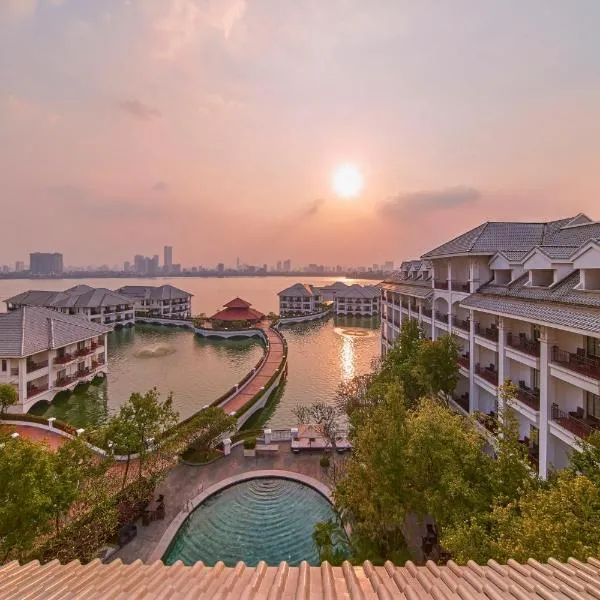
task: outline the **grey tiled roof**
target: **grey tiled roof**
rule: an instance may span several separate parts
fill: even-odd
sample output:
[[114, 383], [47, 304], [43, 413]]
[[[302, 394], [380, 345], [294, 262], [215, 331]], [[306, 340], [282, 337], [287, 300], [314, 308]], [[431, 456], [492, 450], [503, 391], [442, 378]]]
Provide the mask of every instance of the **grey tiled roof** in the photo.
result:
[[[600, 239], [600, 223], [590, 221], [584, 214], [578, 216], [545, 223], [493, 222], [487, 222], [459, 236], [424, 254], [422, 258], [435, 258], [457, 254], [474, 253], [493, 254], [501, 252], [529, 251], [537, 246], [578, 248], [584, 243], [590, 240]], [[556, 258], [567, 258], [571, 255], [566, 251], [548, 250], [557, 253]]]
[[168, 300], [175, 299], [190, 298], [192, 294], [168, 284], [160, 286], [123, 286], [116, 291], [134, 299], [157, 300]]
[[551, 288], [533, 287], [527, 287], [528, 274], [523, 275], [508, 286], [500, 286], [490, 283], [480, 287], [477, 293], [531, 300], [543, 301], [600, 308], [600, 293], [580, 291], [574, 288], [580, 283], [580, 271], [575, 271]]
[[22, 357], [53, 348], [59, 348], [69, 344], [85, 340], [111, 331], [111, 327], [93, 323], [82, 317], [63, 314], [54, 310], [38, 307], [27, 306], [20, 309], [0, 314], [0, 356], [9, 357]]
[[22, 293], [5, 300], [5, 302], [17, 305], [32, 306], [39, 306], [51, 308], [69, 308], [73, 307], [84, 308], [89, 308], [129, 304], [133, 303], [131, 299], [121, 294], [105, 288], [95, 288], [85, 285], [79, 285], [62, 292], [31, 290]]
[[410, 282], [407, 279], [402, 282], [396, 282], [388, 280], [379, 285], [383, 288], [390, 291], [411, 296], [428, 299], [433, 296], [433, 290], [431, 285], [431, 281], [426, 285], [416, 285], [422, 283], [418, 281]]
[[569, 306], [551, 302], [539, 302], [476, 293], [469, 296], [462, 301], [461, 306], [478, 310], [482, 310], [509, 316], [517, 317], [535, 323], [557, 325], [591, 333], [600, 333], [600, 309], [594, 308], [586, 308]]
[[313, 286], [307, 284], [301, 283], [297, 283], [293, 285], [279, 292], [278, 291], [278, 296], [284, 296], [307, 297], [312, 297], [314, 294]]

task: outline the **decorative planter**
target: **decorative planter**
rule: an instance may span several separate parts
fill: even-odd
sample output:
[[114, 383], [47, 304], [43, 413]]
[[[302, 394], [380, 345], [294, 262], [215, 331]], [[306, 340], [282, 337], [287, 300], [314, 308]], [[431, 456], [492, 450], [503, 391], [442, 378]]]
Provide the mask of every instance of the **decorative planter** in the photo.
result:
[[254, 449], [245, 449], [244, 448], [243, 453], [245, 457], [255, 457], [256, 455], [256, 450]]

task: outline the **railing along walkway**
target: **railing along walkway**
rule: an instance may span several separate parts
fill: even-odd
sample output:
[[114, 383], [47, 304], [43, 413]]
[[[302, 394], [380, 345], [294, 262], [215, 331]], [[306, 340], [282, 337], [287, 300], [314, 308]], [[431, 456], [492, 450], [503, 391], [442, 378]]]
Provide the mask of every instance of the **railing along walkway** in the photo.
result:
[[265, 323], [259, 325], [266, 335], [268, 342], [268, 348], [266, 356], [258, 370], [250, 382], [240, 389], [240, 391], [233, 395], [221, 406], [226, 413], [238, 412], [247, 403], [265, 386], [280, 366], [283, 357], [284, 351], [283, 339], [279, 333], [270, 327], [270, 323]]

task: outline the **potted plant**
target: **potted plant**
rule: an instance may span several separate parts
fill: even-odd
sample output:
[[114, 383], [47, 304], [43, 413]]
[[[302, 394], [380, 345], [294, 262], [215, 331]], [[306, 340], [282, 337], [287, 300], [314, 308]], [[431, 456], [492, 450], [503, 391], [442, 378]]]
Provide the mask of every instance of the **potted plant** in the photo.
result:
[[243, 446], [245, 447], [243, 452], [245, 457], [256, 457], [256, 437], [252, 437], [244, 440]]
[[321, 456], [321, 457], [319, 462], [321, 467], [323, 470], [327, 470], [329, 468], [330, 464], [330, 460], [328, 456], [326, 455]]

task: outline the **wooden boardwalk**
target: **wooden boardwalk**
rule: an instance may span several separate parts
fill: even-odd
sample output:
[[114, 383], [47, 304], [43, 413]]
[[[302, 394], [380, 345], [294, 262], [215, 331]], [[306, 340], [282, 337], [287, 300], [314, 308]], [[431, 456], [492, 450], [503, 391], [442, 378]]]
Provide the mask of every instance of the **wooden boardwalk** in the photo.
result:
[[258, 372], [251, 381], [236, 394], [227, 400], [221, 407], [228, 413], [237, 412], [250, 401], [261, 388], [267, 384], [270, 379], [280, 366], [284, 353], [284, 345], [282, 336], [270, 327], [270, 322], [258, 325], [264, 332], [268, 340], [269, 344], [266, 357], [260, 367]]

